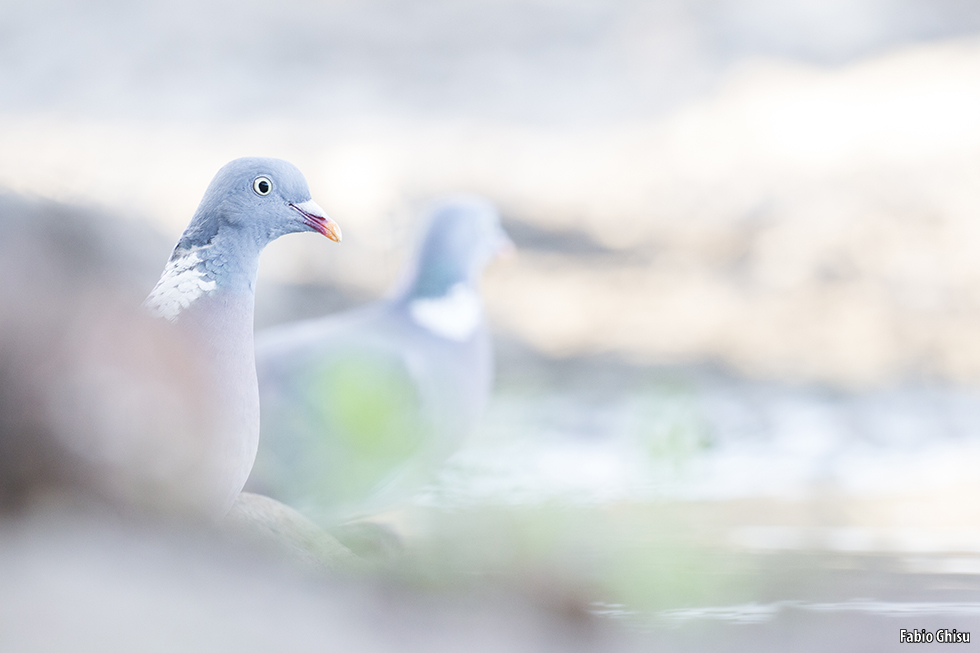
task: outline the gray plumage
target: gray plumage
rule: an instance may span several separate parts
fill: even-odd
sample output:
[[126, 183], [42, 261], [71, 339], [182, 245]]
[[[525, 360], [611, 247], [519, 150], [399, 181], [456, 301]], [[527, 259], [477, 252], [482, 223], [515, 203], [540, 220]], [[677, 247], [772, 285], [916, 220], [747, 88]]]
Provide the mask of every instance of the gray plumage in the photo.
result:
[[428, 227], [413, 263], [389, 297], [346, 313], [272, 328], [256, 336], [257, 362], [262, 402], [262, 443], [248, 487], [297, 506], [321, 521], [330, 521], [375, 507], [390, 497], [382, 491], [405, 492], [427, 478], [428, 473], [454, 451], [484, 409], [493, 383], [492, 347], [477, 288], [484, 267], [502, 247], [512, 247], [501, 226], [497, 210], [483, 198], [459, 195], [436, 204], [428, 213]]
[[254, 357], [253, 327], [254, 293], [259, 255], [269, 242], [287, 233], [315, 231], [339, 242], [339, 229], [311, 199], [306, 180], [297, 168], [288, 162], [267, 158], [240, 158], [222, 167], [213, 179], [191, 221], [179, 241], [161, 277], [144, 304], [151, 313], [172, 322], [204, 358], [210, 375], [202, 385], [217, 413], [203, 468], [208, 476], [201, 484], [207, 502], [218, 515], [227, 511], [242, 488], [253, 463], [259, 435], [259, 403]]

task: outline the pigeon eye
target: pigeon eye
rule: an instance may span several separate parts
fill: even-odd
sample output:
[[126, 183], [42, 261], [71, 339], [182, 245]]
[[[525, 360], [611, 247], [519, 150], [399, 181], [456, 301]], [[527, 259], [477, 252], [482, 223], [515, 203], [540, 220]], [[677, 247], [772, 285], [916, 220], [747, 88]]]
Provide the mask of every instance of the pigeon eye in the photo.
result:
[[272, 189], [272, 182], [268, 177], [260, 176], [253, 181], [253, 190], [259, 195], [264, 196], [269, 194]]

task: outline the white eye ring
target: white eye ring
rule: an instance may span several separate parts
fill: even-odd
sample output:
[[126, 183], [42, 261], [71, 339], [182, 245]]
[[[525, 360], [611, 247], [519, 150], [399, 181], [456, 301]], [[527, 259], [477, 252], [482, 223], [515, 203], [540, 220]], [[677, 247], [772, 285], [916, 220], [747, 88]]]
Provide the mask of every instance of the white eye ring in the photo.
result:
[[271, 192], [273, 187], [271, 179], [265, 176], [260, 176], [255, 178], [252, 185], [254, 192], [261, 196], [266, 196]]

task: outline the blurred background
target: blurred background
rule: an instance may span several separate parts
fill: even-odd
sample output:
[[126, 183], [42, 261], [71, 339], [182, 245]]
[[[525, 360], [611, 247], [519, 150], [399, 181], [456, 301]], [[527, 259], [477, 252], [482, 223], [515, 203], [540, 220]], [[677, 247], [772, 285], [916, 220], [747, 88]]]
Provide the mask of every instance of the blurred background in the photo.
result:
[[898, 627], [980, 625], [980, 477], [980, 83], [980, 5], [969, 0], [504, 0], [357, 0], [257, 2], [2, 2], [0, 9], [0, 185], [8, 194], [72, 205], [92, 229], [127, 233], [119, 264], [137, 302], [148, 292], [216, 169], [235, 156], [285, 157], [306, 173], [314, 198], [343, 228], [343, 246], [303, 237], [282, 238], [267, 249], [260, 267], [256, 327], [347, 308], [382, 295], [412, 248], [420, 205], [443, 192], [475, 191], [498, 203], [519, 255], [491, 267], [483, 288], [498, 351], [498, 386], [483, 426], [412, 505], [382, 517], [407, 543], [395, 573], [427, 587], [468, 587], [477, 576], [559, 599], [587, 614], [705, 645], [754, 637], [782, 637], [803, 622], [812, 634], [838, 627], [869, 634], [865, 644], [896, 641]]

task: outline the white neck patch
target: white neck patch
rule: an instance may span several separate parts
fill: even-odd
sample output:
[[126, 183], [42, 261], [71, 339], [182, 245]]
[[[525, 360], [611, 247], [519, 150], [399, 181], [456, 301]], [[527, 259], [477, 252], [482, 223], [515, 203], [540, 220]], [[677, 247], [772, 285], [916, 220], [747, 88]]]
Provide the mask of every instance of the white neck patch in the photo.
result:
[[176, 321], [180, 312], [204, 294], [215, 289], [216, 283], [201, 264], [200, 248], [193, 248], [182, 255], [169, 261], [158, 282], [143, 304], [155, 317], [162, 317], [172, 322]]
[[410, 314], [414, 322], [438, 336], [462, 342], [468, 339], [478, 327], [482, 319], [482, 306], [477, 292], [458, 282], [443, 296], [432, 298], [423, 298], [412, 301], [409, 306]]

